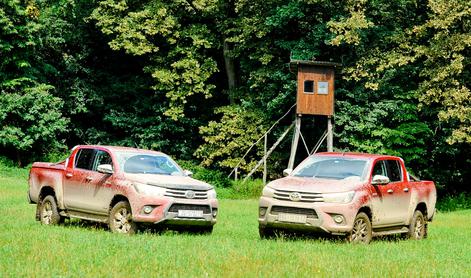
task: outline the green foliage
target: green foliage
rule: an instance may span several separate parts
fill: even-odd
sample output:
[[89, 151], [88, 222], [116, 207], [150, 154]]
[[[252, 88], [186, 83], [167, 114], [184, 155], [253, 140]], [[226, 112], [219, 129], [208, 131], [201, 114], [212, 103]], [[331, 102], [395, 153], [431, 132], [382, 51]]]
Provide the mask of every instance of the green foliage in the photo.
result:
[[[428, 17], [421, 21], [403, 26], [394, 26], [403, 30], [395, 29], [384, 37], [386, 45], [380, 43], [368, 49], [358, 61], [346, 70], [350, 78], [356, 80], [366, 80], [365, 86], [374, 90], [387, 84], [383, 83], [384, 76], [405, 73], [399, 69], [412, 66], [412, 77], [417, 79], [416, 97], [420, 102], [419, 108], [423, 110], [431, 110], [437, 112], [438, 119], [453, 128], [452, 132], [447, 140], [449, 143], [466, 142], [471, 143], [471, 93], [469, 89], [469, 61], [471, 46], [471, 39], [469, 21], [471, 17], [471, 5], [469, 1], [460, 1], [430, 0], [428, 4]], [[336, 44], [342, 42], [352, 45], [352, 41], [342, 39], [346, 36], [351, 36], [352, 30], [336, 28], [334, 23], [331, 28], [338, 34], [331, 43]], [[369, 13], [362, 11], [362, 17]]]
[[189, 170], [193, 172], [193, 178], [204, 181], [218, 188], [226, 188], [231, 186], [231, 182], [224, 173], [220, 171], [214, 170], [200, 166], [191, 161], [178, 161], [178, 164], [184, 169]]
[[[223, 168], [230, 169], [237, 166], [242, 156], [247, 152], [254, 142], [260, 138], [266, 130], [263, 115], [260, 111], [249, 111], [240, 106], [228, 106], [219, 108], [214, 113], [223, 115], [220, 121], [212, 121], [206, 126], [200, 128], [200, 132], [205, 142], [196, 151], [195, 155], [202, 160], [202, 165], [207, 166], [214, 165]], [[240, 163], [239, 169], [249, 172], [256, 162], [251, 156]], [[261, 153], [260, 143], [254, 148], [259, 157]]]
[[169, 102], [169, 106], [165, 114], [175, 120], [184, 117], [184, 109], [189, 97], [195, 94], [199, 94], [207, 98], [211, 97], [215, 85], [207, 82], [217, 70], [216, 61], [206, 54], [206, 49], [211, 48], [213, 43], [213, 36], [206, 25], [194, 23], [188, 25], [184, 23], [188, 14], [178, 3], [169, 3], [165, 1], [154, 1], [128, 6], [125, 1], [106, 0], [101, 2], [89, 17], [94, 20], [103, 33], [111, 36], [110, 47], [115, 50], [124, 50], [130, 54], [140, 56], [148, 54], [148, 65], [143, 69], [154, 78], [156, 84], [152, 87], [156, 92], [165, 94]]
[[63, 104], [61, 99], [51, 95], [50, 91], [54, 87], [44, 84], [37, 84], [31, 80], [25, 79], [14, 79], [0, 84], [0, 125], [2, 128], [0, 131], [0, 145], [6, 148], [11, 148], [16, 150], [20, 153], [35, 151], [43, 151], [47, 149], [56, 148], [59, 146], [58, 136], [60, 132], [65, 132], [68, 121], [62, 114], [60, 110]]
[[441, 198], [437, 204], [437, 210], [441, 212], [447, 212], [461, 210], [467, 210], [471, 209], [471, 197], [469, 194], [463, 193], [458, 193], [460, 194], [454, 196], [452, 195], [448, 195]]

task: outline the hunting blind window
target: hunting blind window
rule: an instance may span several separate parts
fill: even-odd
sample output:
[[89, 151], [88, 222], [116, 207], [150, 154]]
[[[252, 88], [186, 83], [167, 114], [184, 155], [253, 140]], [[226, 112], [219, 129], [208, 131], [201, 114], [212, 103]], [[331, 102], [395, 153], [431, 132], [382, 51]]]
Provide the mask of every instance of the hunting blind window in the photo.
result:
[[304, 83], [304, 93], [309, 94], [314, 94], [314, 81], [310, 80], [305, 80]]
[[324, 95], [328, 94], [328, 85], [329, 85], [327, 81], [319, 81], [318, 84], [318, 88], [317, 93], [320, 94], [326, 94]]

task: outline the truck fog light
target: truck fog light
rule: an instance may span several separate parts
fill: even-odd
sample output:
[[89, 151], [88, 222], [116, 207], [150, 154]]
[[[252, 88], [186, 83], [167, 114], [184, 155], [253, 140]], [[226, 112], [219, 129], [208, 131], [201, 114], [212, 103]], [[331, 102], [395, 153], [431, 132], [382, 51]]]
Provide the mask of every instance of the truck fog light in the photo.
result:
[[334, 214], [333, 219], [335, 222], [335, 223], [340, 224], [344, 222], [344, 217], [341, 215], [335, 215]]
[[212, 212], [212, 216], [215, 218], [217, 215], [217, 209], [213, 208]]
[[267, 211], [267, 208], [265, 207], [260, 207], [259, 210], [259, 215], [263, 217], [263, 215], [264, 217]]
[[149, 214], [153, 211], [153, 207], [151, 206], [144, 206], [143, 210], [145, 212], [143, 213]]

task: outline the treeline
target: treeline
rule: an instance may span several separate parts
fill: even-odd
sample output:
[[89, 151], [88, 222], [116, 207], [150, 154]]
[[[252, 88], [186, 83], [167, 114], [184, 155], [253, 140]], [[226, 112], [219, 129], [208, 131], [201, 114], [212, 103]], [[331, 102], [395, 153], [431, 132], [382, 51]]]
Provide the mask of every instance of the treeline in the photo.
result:
[[[334, 144], [337, 150], [392, 154], [402, 156], [416, 175], [437, 181], [448, 192], [470, 190], [467, 186], [471, 177], [471, 69], [471, 2], [466, 0], [335, 1], [331, 0], [179, 0], [172, 1], [150, 0], [126, 1], [122, 0], [0, 0], [0, 153], [24, 165], [36, 159], [46, 159], [76, 144], [113, 144], [162, 150], [183, 160], [193, 160], [205, 166], [229, 173], [249, 147], [266, 129], [295, 103], [295, 73], [290, 72], [288, 65], [290, 59], [330, 61], [343, 64], [337, 73], [335, 129]], [[325, 119], [314, 117], [303, 119], [303, 131], [309, 144], [314, 145], [325, 128]], [[287, 140], [269, 160], [271, 177], [276, 177], [285, 166], [290, 145]], [[243, 161], [241, 170], [246, 171], [260, 158], [263, 142]], [[293, 115], [282, 122], [270, 139], [273, 143], [293, 119]], [[299, 149], [299, 160], [307, 155]]]

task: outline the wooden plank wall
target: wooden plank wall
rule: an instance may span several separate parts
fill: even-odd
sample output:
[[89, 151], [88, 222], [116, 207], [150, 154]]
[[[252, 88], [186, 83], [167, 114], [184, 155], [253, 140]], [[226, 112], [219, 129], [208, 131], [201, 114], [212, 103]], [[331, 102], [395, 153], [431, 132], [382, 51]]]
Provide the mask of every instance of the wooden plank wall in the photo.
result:
[[[324, 115], [334, 115], [334, 69], [327, 67], [318, 67], [303, 65], [299, 65], [298, 72], [297, 106], [297, 114]], [[304, 80], [314, 80], [314, 93], [308, 94], [304, 93]], [[318, 94], [318, 81], [328, 81], [328, 94]]]

